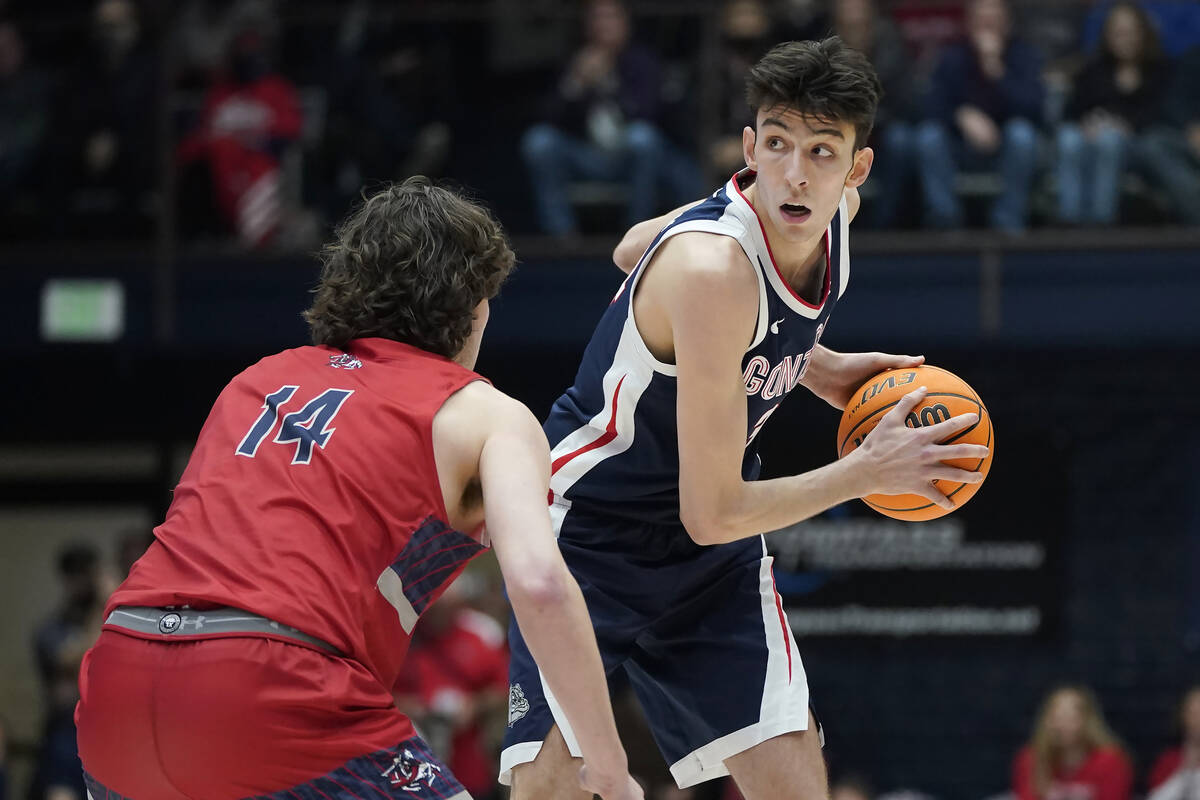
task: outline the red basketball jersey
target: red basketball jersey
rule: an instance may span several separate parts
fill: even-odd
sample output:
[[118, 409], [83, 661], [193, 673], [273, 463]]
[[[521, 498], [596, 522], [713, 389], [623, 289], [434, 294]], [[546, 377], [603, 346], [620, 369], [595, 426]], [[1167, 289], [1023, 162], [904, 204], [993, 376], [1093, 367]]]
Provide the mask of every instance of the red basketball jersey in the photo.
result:
[[417, 617], [482, 547], [478, 530], [469, 535], [449, 526], [434, 460], [431, 421], [448, 396], [481, 377], [449, 360], [391, 340], [370, 338], [351, 341], [345, 352], [324, 346], [298, 348], [267, 357], [234, 378], [219, 396], [203, 428], [163, 524], [155, 530], [156, 540], [111, 598], [106, 613], [116, 606], [231, 606], [259, 614], [319, 638], [367, 667], [386, 688], [395, 685]]

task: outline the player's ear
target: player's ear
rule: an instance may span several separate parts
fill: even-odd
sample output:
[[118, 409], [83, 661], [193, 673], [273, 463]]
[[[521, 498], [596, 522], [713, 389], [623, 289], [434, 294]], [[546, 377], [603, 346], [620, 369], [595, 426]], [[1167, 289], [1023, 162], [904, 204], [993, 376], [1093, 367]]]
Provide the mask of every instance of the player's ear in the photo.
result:
[[742, 132], [744, 158], [747, 166], [756, 171], [757, 167], [754, 155], [754, 149], [756, 138], [755, 129], [747, 125]]
[[845, 186], [849, 188], [857, 188], [863, 184], [868, 176], [873, 163], [874, 154], [871, 147], [863, 147], [855, 153], [854, 159], [851, 170], [847, 175]]

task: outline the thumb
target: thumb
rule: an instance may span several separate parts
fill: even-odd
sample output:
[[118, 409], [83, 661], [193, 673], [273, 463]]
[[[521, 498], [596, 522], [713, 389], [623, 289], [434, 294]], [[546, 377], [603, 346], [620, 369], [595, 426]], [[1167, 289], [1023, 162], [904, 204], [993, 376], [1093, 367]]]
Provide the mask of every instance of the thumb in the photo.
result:
[[889, 368], [902, 368], [919, 366], [925, 363], [924, 355], [895, 355], [885, 354], [885, 360]]

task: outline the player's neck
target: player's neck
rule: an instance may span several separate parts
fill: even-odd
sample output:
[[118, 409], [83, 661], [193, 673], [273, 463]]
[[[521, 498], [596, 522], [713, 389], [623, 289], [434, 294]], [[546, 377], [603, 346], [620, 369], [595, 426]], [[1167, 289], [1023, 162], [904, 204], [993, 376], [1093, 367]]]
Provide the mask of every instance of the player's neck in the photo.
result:
[[744, 193], [761, 222], [772, 255], [776, 265], [785, 279], [795, 291], [802, 293], [811, 282], [813, 269], [823, 269], [825, 265], [826, 248], [824, 240], [825, 230], [821, 229], [812, 236], [800, 241], [789, 241], [783, 238], [776, 229], [768, 214], [759, 208], [757, 199], [756, 186], [750, 185]]

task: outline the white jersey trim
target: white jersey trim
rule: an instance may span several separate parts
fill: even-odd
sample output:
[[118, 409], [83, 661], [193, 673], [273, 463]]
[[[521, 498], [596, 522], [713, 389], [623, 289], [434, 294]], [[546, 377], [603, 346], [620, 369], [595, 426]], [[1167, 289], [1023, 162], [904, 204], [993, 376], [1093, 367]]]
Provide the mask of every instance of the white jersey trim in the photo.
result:
[[631, 320], [627, 319], [611, 364], [601, 381], [606, 404], [588, 423], [564, 437], [551, 452], [552, 468], [550, 488], [555, 497], [564, 497], [567, 491], [590, 470], [606, 459], [626, 451], [634, 444], [636, 411], [639, 400], [653, 379], [655, 371], [638, 349], [639, 345], [644, 348]]
[[839, 279], [838, 300], [842, 297], [847, 289], [850, 275], [849, 240], [849, 211], [844, 192], [839, 207], [839, 237], [838, 241], [840, 246], [839, 273]]
[[[758, 722], [714, 740], [690, 753], [670, 766], [670, 771], [681, 789], [730, 774], [724, 760], [784, 733], [807, 730], [809, 721], [809, 694], [806, 677], [793, 637], [781, 619], [772, 574], [773, 559], [766, 554], [765, 540], [763, 540], [763, 555], [760, 562], [759, 585], [763, 623], [768, 652], [768, 660]], [[789, 650], [791, 657], [789, 677]]]
[[[738, 178], [748, 170], [743, 170], [735, 175], [726, 186], [726, 193], [730, 200], [730, 207], [735, 207], [748, 241], [739, 238], [752, 263], [765, 277], [778, 297], [792, 311], [809, 319], [818, 319], [833, 292], [831, 276], [825, 275], [830, 287], [830, 295], [824, 295], [824, 283], [822, 302], [815, 307], [798, 298], [792, 289], [783, 279], [775, 263], [765, 235], [765, 229], [761, 219], [738, 185]], [[846, 214], [846, 202], [844, 192], [838, 206], [840, 223], [836, 232], [831, 224], [827, 226], [824, 238], [826, 249], [826, 271], [831, 270], [833, 265], [829, 256], [832, 251], [832, 236], [837, 235], [841, 244], [842, 252], [845, 252]], [[846, 277], [841, 277], [839, 282], [843, 291]], [[762, 253], [768, 257], [765, 261], [761, 258]], [[844, 263], [844, 256], [840, 261]]]

